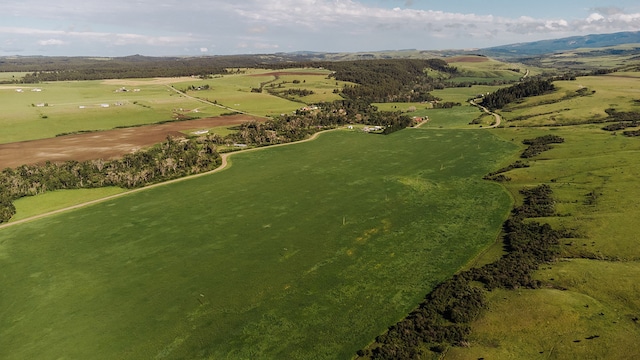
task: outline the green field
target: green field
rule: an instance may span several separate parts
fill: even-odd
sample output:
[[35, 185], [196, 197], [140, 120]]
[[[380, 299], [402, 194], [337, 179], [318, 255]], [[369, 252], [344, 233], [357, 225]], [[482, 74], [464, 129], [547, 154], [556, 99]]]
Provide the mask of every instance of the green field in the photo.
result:
[[492, 131], [505, 139], [518, 143], [524, 139], [549, 134], [561, 136], [566, 141], [539, 156], [528, 168], [512, 170], [506, 174], [513, 179], [505, 185], [519, 202], [518, 189], [542, 183], [552, 186], [557, 211], [561, 216], [538, 219], [560, 229], [569, 229], [576, 232], [577, 237], [563, 240], [563, 255], [569, 258], [542, 267], [534, 276], [544, 282], [544, 290], [496, 291], [491, 296], [487, 312], [472, 325], [471, 348], [453, 348], [447, 355], [446, 359], [511, 358], [554, 358], [558, 359], [595, 358], [627, 359], [637, 357], [640, 351], [637, 340], [640, 335], [640, 329], [633, 319], [640, 316], [640, 303], [637, 298], [638, 286], [635, 280], [640, 270], [640, 244], [635, 229], [636, 218], [640, 215], [637, 200], [640, 195], [637, 185], [640, 170], [637, 165], [637, 159], [640, 154], [640, 141], [636, 138], [613, 135], [600, 129], [599, 124], [556, 128], [511, 128]]
[[324, 134], [315, 141], [233, 155], [231, 168], [218, 173], [151, 189], [76, 210], [0, 230], [0, 262], [4, 271], [0, 281], [0, 357], [4, 359], [49, 358], [135, 359], [146, 358], [348, 358], [413, 308], [434, 285], [450, 276], [495, 240], [512, 199], [499, 185], [481, 180], [483, 174], [502, 166], [516, 147], [486, 131], [422, 129], [407, 129], [387, 136], [371, 135], [355, 131], [336, 131]]
[[113, 187], [104, 187], [106, 188], [66, 190], [62, 190], [44, 193], [37, 196], [23, 197], [13, 202], [16, 209], [16, 214], [9, 220], [13, 222], [52, 211], [69, 207], [78, 204], [99, 199], [124, 192], [124, 189]]
[[[0, 96], [3, 100], [3, 114], [0, 124], [4, 130], [0, 133], [0, 143], [5, 143], [53, 137], [60, 134], [81, 131], [111, 129], [117, 127], [156, 123], [181, 117], [198, 118], [217, 116], [236, 110], [259, 116], [272, 116], [293, 111], [309, 103], [339, 99], [339, 95], [333, 93], [333, 89], [342, 87], [344, 83], [327, 78], [328, 70], [306, 69], [294, 69], [287, 72], [303, 75], [286, 75], [276, 80], [274, 75], [267, 75], [271, 70], [253, 70], [204, 80], [196, 78], [129, 79], [97, 81], [76, 81], [21, 85], [0, 85]], [[294, 101], [268, 94], [266, 90], [261, 93], [251, 92], [252, 87], [259, 87], [261, 83], [270, 81], [283, 82], [282, 89], [296, 87], [314, 91], [313, 95], [295, 98]], [[209, 90], [188, 91], [189, 98], [179, 94], [171, 88], [186, 89], [190, 86], [201, 86], [210, 85]], [[199, 101], [193, 98], [207, 99], [221, 106]], [[301, 84], [293, 84], [293, 80], [298, 80]]]
[[[637, 88], [638, 72], [598, 76], [580, 77], [572, 81], [554, 81], [557, 91], [544, 95], [529, 98], [519, 103], [512, 104], [506, 107], [500, 112], [508, 122], [508, 125], [519, 126], [561, 125], [585, 123], [604, 119], [607, 115], [604, 110], [614, 108], [619, 111], [638, 111], [640, 107], [634, 100], [640, 99], [640, 89]], [[588, 89], [589, 95], [571, 97], [579, 90], [584, 88]]]

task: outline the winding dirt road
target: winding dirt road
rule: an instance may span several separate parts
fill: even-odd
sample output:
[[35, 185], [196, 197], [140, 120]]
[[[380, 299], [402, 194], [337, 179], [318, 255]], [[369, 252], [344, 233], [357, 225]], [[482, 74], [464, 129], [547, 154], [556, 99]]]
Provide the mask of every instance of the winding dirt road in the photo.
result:
[[485, 107], [475, 102], [475, 100], [470, 100], [469, 103], [473, 106], [475, 106], [481, 109], [486, 113], [494, 116], [495, 120], [494, 124], [483, 128], [495, 128], [499, 126], [500, 126], [502, 118], [499, 114], [496, 113], [491, 111]]

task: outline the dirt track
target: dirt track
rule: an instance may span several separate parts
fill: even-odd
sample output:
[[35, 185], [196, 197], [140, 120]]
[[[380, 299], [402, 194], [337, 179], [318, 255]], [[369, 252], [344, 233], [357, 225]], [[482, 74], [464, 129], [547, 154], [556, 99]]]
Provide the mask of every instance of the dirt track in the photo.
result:
[[296, 142], [273, 145], [268, 147], [259, 147], [236, 152], [221, 154], [221, 165], [213, 170], [206, 172], [175, 179], [138, 188], [121, 193], [94, 200], [55, 210], [12, 222], [4, 223], [0, 223], [0, 229], [31, 221], [52, 215], [80, 208], [106, 201], [112, 199], [153, 188], [194, 178], [207, 175], [224, 170], [229, 167], [229, 157], [234, 154], [238, 153], [242, 153], [265, 150], [263, 149], [283, 146], [315, 140], [320, 134], [337, 130], [336, 128], [332, 130], [327, 130], [315, 133], [309, 138]]
[[235, 115], [211, 118], [129, 128], [74, 135], [70, 135], [53, 138], [5, 144], [0, 144], [0, 169], [27, 164], [43, 163], [47, 161], [58, 162], [70, 160], [82, 161], [96, 159], [112, 159], [134, 151], [164, 141], [168, 135], [179, 136], [184, 136], [180, 131], [201, 129], [206, 128], [239, 124], [251, 120], [263, 120], [263, 119], [245, 115]]

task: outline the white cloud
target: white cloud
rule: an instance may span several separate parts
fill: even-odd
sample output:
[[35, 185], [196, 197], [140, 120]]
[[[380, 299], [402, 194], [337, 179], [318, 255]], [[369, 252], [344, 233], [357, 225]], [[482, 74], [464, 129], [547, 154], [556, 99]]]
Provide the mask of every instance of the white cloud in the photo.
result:
[[592, 13], [588, 18], [587, 16], [586, 22], [589, 23], [596, 22], [604, 20], [606, 18], [598, 13]]
[[486, 14], [492, 3], [483, 8], [483, 15], [474, 13], [474, 7], [454, 6], [458, 11], [445, 11], [426, 8], [423, 2], [407, 0], [380, 0], [368, 2], [361, 0], [248, 0], [238, 1], [210, 0], [113, 0], [106, 2], [79, 0], [66, 0], [59, 6], [43, 0], [0, 1], [0, 13], [8, 15], [0, 30], [0, 43], [11, 40], [14, 44], [51, 45], [47, 49], [61, 51], [72, 49], [78, 53], [92, 49], [109, 49], [122, 52], [177, 54], [187, 48], [194, 54], [203, 53], [200, 44], [216, 44], [216, 51], [223, 53], [234, 53], [241, 49], [248, 52], [283, 48], [301, 50], [334, 51], [353, 51], [400, 48], [415, 48], [428, 49], [481, 47], [549, 38], [594, 33], [640, 30], [640, 13], [616, 7], [599, 7], [576, 9], [569, 13], [549, 12], [552, 16], [509, 17]]
[[38, 41], [38, 44], [44, 46], [60, 45], [64, 45], [68, 43], [67, 42], [57, 39], [50, 39], [46, 40], [42, 40]]

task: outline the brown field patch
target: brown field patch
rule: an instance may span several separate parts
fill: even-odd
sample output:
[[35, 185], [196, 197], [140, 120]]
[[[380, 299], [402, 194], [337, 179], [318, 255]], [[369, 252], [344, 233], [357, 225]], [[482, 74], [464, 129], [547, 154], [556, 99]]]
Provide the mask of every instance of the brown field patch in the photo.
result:
[[456, 56], [458, 57], [454, 57], [446, 59], [445, 59], [447, 63], [472, 63], [485, 62], [490, 60], [486, 57], [482, 56]]
[[236, 125], [251, 120], [263, 121], [263, 119], [246, 115], [233, 115], [152, 125], [72, 135], [68, 135], [52, 138], [4, 144], [0, 144], [0, 169], [13, 168], [25, 164], [39, 164], [47, 161], [60, 162], [71, 160], [81, 161], [97, 159], [112, 159], [120, 157], [125, 154], [162, 142], [169, 136], [185, 137], [180, 131], [185, 131], [222, 126]]

